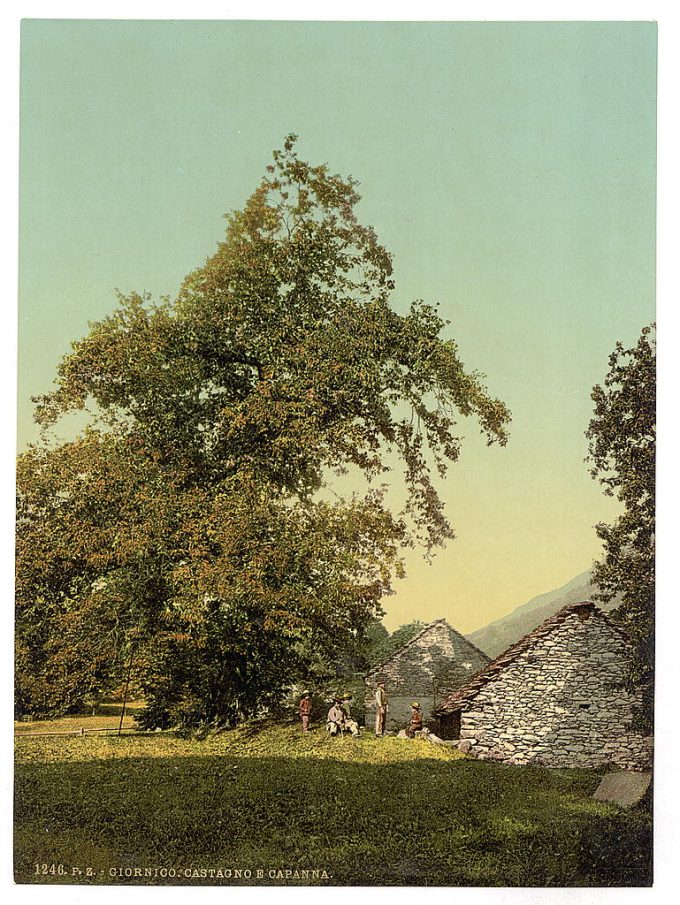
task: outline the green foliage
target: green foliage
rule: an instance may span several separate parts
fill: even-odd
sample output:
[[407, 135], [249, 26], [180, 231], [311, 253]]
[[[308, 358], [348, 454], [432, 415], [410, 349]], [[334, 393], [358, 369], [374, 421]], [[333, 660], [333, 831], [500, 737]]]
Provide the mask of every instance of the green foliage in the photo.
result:
[[591, 475], [602, 483], [606, 495], [614, 496], [623, 504], [624, 512], [612, 525], [598, 524], [595, 529], [603, 544], [605, 557], [594, 566], [593, 580], [599, 589], [598, 599], [609, 601], [618, 596], [621, 601], [614, 612], [633, 639], [635, 650], [630, 679], [632, 687], [642, 686], [644, 695], [644, 724], [651, 729], [653, 714], [655, 554], [655, 480], [656, 428], [655, 339], [654, 326], [643, 329], [636, 347], [626, 350], [619, 342], [609, 360], [610, 369], [603, 384], [592, 389], [595, 411], [586, 434], [589, 440]]
[[135, 450], [109, 436], [86, 431], [82, 438], [54, 449], [34, 447], [19, 457], [17, 475], [16, 620], [16, 712], [42, 714], [78, 710], [86, 698], [96, 700], [121, 681], [132, 639], [155, 618], [165, 589], [160, 557], [154, 554], [154, 526], [158, 474], [142, 458], [131, 465]]
[[388, 639], [390, 634], [382, 622], [375, 618], [366, 628], [364, 634], [364, 643], [369, 650], [375, 650]]
[[[114, 313], [94, 325], [59, 365], [56, 391], [39, 398], [35, 417], [47, 429], [68, 411], [95, 410], [95, 424], [73, 443], [32, 448], [20, 457], [18, 489], [18, 710], [47, 710], [75, 706], [96, 687], [118, 681], [130, 655], [149, 706], [148, 722], [232, 721], [270, 706], [288, 685], [353, 654], [365, 627], [381, 613], [380, 601], [403, 571], [400, 548], [420, 542], [427, 552], [453, 535], [430, 477], [432, 463], [441, 475], [459, 455], [458, 416], [475, 416], [489, 442], [506, 443], [507, 407], [487, 394], [478, 375], [465, 370], [436, 310], [418, 301], [404, 317], [390, 309], [392, 261], [372, 230], [356, 220], [356, 183], [298, 160], [291, 135], [242, 211], [229, 214], [225, 240], [203, 266], [187, 277], [177, 298], [156, 303], [135, 293], [121, 298]], [[389, 470], [396, 459], [402, 463], [408, 498], [403, 513], [388, 511], [382, 490], [368, 487], [364, 495], [328, 504], [327, 481], [349, 468], [371, 481]], [[74, 630], [61, 652], [68, 659], [90, 607], [101, 613], [103, 631], [67, 667], [56, 669], [52, 647], [66, 617]], [[39, 702], [35, 682], [54, 691], [51, 704]]]
[[[247, 727], [211, 735], [202, 741], [155, 735], [116, 738], [20, 739], [17, 744], [15, 878], [21, 882], [35, 882], [34, 863], [92, 864], [98, 876], [75, 880], [79, 883], [106, 882], [111, 865], [215, 868], [218, 864], [254, 870], [250, 883], [275, 884], [277, 880], [255, 878], [255, 870], [320, 867], [330, 875], [325, 885], [509, 886], [619, 886], [650, 885], [651, 815], [643, 810], [624, 811], [591, 799], [601, 775], [596, 771], [512, 767], [468, 760], [446, 746], [395, 738], [331, 739], [320, 728], [304, 737], [297, 727], [266, 728], [260, 732]], [[158, 884], [168, 880], [118, 878], [110, 882]], [[211, 881], [181, 878], [174, 882], [192, 884]], [[236, 885], [244, 880], [213, 880]]]

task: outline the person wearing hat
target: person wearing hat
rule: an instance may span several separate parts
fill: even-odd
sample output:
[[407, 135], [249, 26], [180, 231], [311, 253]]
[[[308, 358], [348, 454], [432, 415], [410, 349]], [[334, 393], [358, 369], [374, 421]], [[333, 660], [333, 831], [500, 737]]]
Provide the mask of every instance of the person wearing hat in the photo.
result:
[[345, 727], [345, 716], [342, 707], [342, 698], [339, 696], [334, 699], [334, 701], [328, 712], [327, 719], [327, 730], [331, 736], [340, 735]]
[[312, 702], [310, 692], [307, 690], [303, 690], [299, 705], [299, 710], [302, 726], [302, 731], [305, 732], [309, 731], [309, 725], [311, 717], [312, 707]]
[[417, 731], [418, 732], [422, 732], [423, 728], [423, 717], [419, 702], [413, 700], [412, 705], [412, 711], [410, 721], [406, 729], [406, 733], [409, 738], [414, 738]]
[[389, 701], [385, 689], [385, 680], [380, 680], [375, 693], [376, 716], [375, 721], [375, 736], [380, 737], [384, 736], [386, 721], [386, 716], [389, 709]]
[[346, 692], [342, 698], [341, 707], [345, 717], [345, 726], [351, 733], [354, 738], [360, 737], [359, 727], [358, 723], [351, 718], [351, 702], [353, 697], [350, 692]]

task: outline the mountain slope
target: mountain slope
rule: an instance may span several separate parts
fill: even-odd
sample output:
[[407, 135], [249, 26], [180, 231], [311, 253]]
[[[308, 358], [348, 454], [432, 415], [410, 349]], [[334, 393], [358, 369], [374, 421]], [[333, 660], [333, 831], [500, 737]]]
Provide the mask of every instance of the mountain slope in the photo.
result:
[[[531, 631], [564, 606], [591, 599], [595, 589], [592, 585], [590, 571], [586, 571], [559, 588], [537, 596], [514, 610], [509, 614], [466, 636], [469, 640], [493, 659], [526, 634]], [[603, 610], [611, 609], [616, 603], [605, 605], [599, 604]]]

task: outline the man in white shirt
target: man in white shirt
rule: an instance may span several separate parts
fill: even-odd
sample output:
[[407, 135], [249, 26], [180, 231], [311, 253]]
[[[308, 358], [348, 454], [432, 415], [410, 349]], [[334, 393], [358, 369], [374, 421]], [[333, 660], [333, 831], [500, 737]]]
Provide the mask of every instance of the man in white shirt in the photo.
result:
[[341, 706], [341, 698], [336, 698], [327, 715], [327, 730], [331, 736], [341, 735], [345, 724], [345, 716]]
[[375, 736], [380, 737], [384, 736], [386, 720], [386, 716], [389, 709], [389, 702], [386, 694], [384, 681], [379, 681], [375, 694], [376, 717], [375, 720]]

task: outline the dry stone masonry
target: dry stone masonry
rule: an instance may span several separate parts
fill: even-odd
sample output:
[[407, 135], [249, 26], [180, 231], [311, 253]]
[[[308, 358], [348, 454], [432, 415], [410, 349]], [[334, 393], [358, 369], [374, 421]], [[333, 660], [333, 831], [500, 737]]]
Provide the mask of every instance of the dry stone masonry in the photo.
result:
[[389, 700], [387, 729], [396, 730], [403, 728], [410, 719], [412, 701], [417, 700], [421, 706], [425, 724], [434, 727], [436, 722], [433, 716], [433, 709], [489, 662], [489, 658], [450, 626], [444, 618], [431, 623], [396, 652], [390, 659], [367, 674], [365, 680], [367, 686], [366, 701], [368, 722], [374, 715], [373, 695], [378, 682], [384, 679]]
[[591, 767], [610, 765], [636, 770], [648, 769], [651, 763], [651, 741], [635, 728], [635, 706], [640, 700], [624, 688], [630, 645], [626, 634], [592, 603], [568, 605], [495, 659], [437, 708], [439, 735], [469, 742], [471, 755], [512, 764], [531, 764], [558, 767]]

